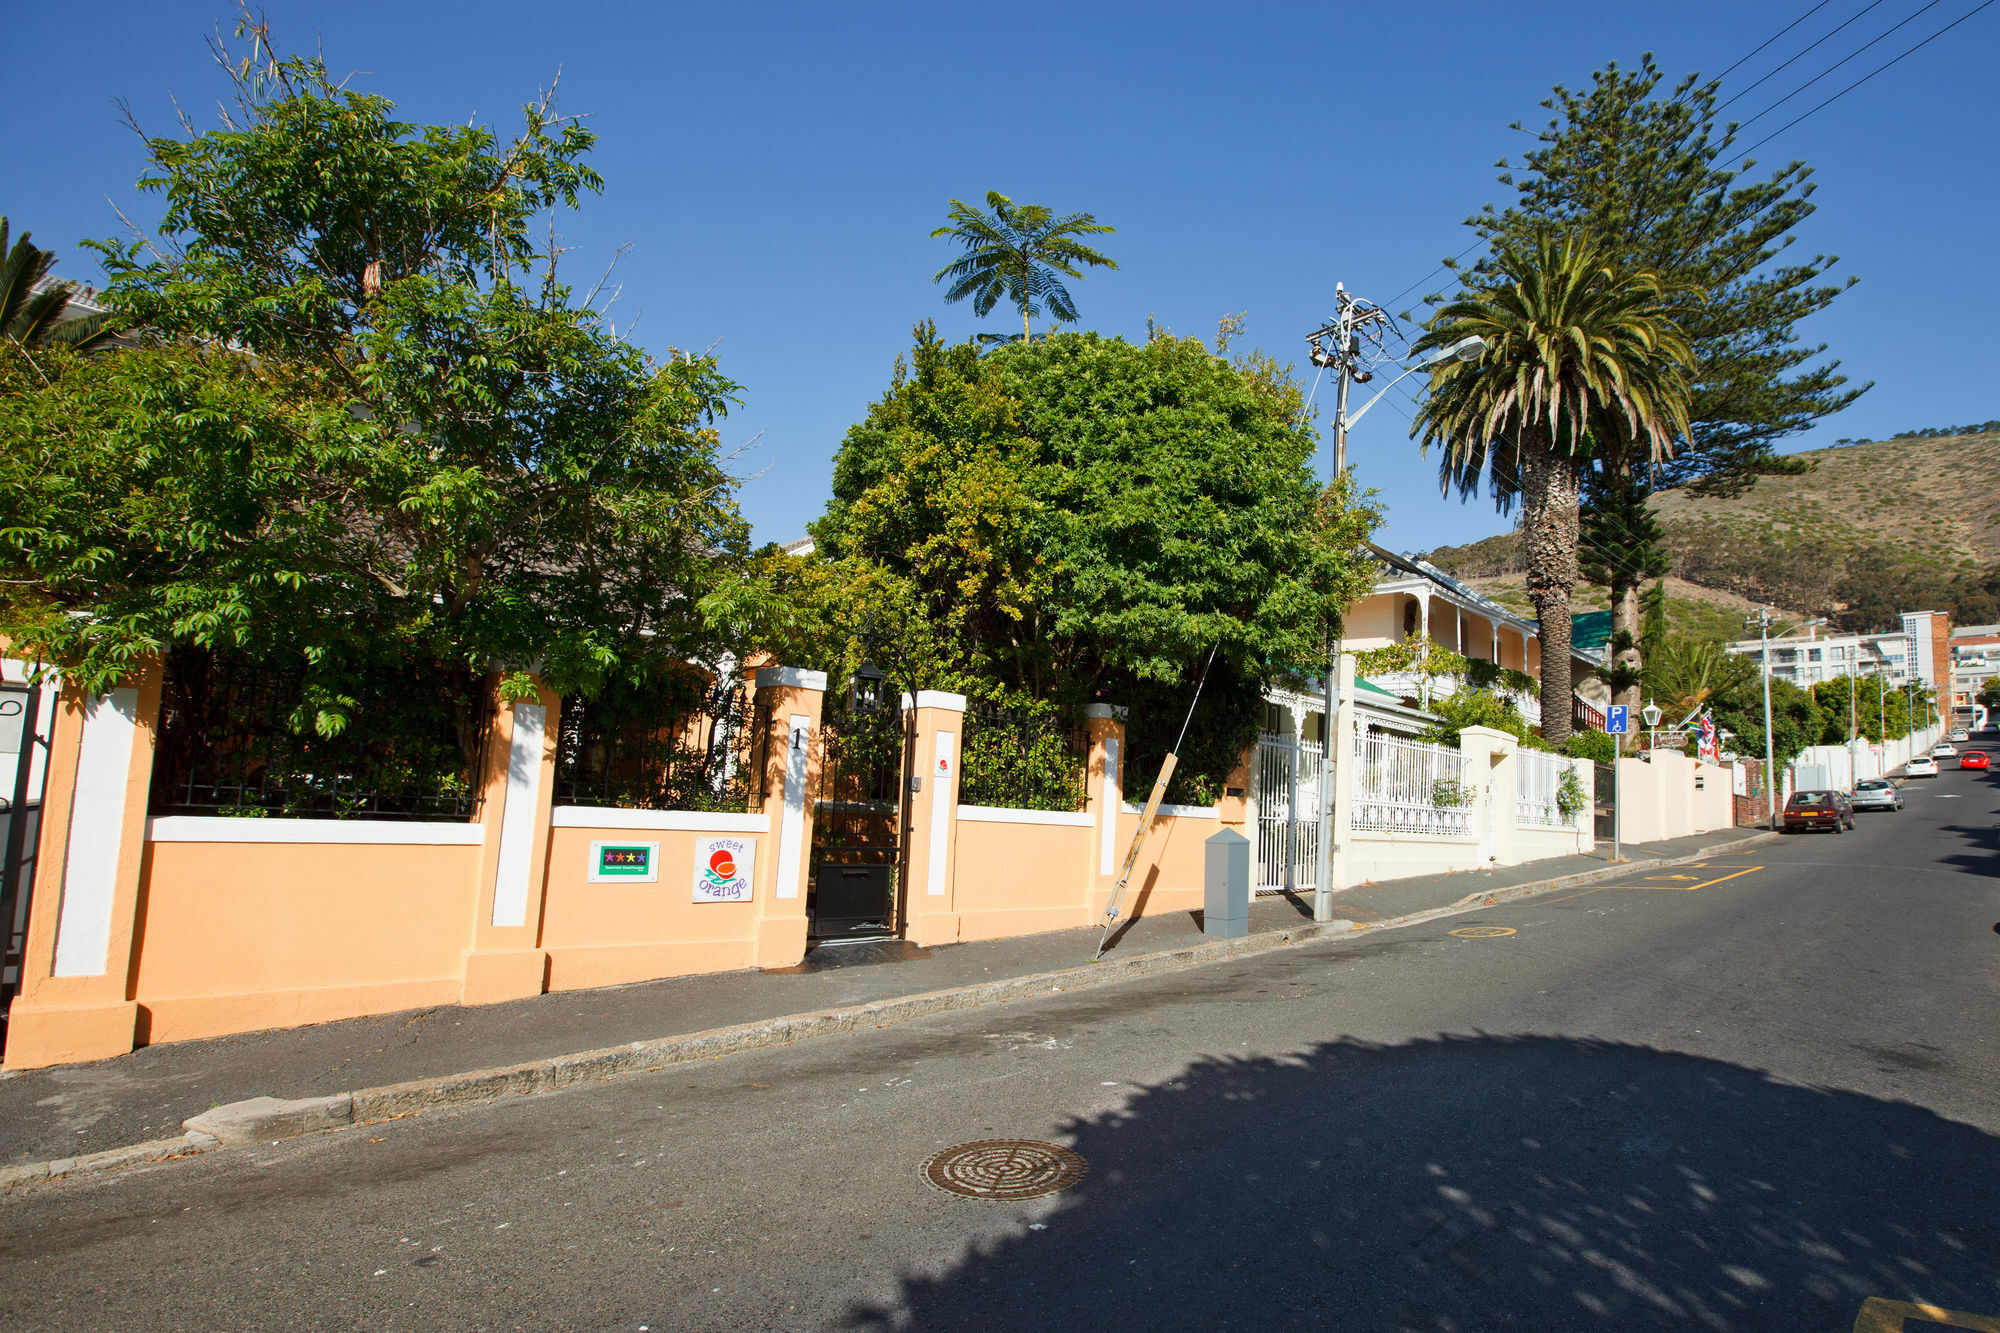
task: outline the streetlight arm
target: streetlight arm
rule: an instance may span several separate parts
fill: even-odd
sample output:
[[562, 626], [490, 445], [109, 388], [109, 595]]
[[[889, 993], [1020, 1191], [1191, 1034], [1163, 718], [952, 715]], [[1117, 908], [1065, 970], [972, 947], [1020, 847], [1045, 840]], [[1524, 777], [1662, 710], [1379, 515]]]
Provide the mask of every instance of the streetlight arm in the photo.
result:
[[1403, 373], [1379, 390], [1360, 409], [1344, 419], [1344, 425], [1350, 428], [1391, 389], [1413, 374], [1423, 371], [1428, 371], [1449, 360], [1474, 361], [1482, 354], [1485, 347], [1484, 339], [1475, 334], [1436, 351], [1417, 364], [1406, 369]]
[[1350, 428], [1359, 421], [1363, 415], [1394, 387], [1412, 375], [1431, 368], [1431, 363], [1427, 362], [1410, 368], [1382, 388], [1358, 410], [1347, 417], [1345, 424]]

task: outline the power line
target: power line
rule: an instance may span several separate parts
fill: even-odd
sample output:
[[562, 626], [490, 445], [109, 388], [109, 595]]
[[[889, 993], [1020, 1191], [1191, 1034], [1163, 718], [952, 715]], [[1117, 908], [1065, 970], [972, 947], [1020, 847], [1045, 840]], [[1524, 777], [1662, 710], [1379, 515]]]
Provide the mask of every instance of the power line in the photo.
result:
[[1880, 5], [1884, 0], [1872, 0], [1864, 8], [1806, 47], [1718, 105], [1715, 109], [1719, 111], [1746, 95], [1824, 43]]
[[1768, 115], [1789, 100], [1894, 33], [1943, 1], [1930, 0], [1925, 5], [1810, 79], [1737, 126], [1740, 130]]
[[1741, 152], [1745, 157], [1772, 140], [1930, 43], [1992, 5], [1995, 0], [1985, 0], [1973, 9], [1868, 73]]
[[1803, 14], [1715, 77], [1711, 82], [1718, 83], [1744, 64], [1831, 2], [1831, 0], [1821, 0]]

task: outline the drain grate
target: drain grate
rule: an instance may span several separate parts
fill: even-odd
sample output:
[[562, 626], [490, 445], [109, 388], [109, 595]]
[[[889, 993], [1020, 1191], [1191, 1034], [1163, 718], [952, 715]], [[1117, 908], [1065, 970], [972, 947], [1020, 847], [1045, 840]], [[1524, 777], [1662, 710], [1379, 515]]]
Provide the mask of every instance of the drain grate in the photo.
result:
[[1084, 1159], [1075, 1152], [1055, 1144], [1028, 1139], [994, 1139], [960, 1144], [935, 1154], [924, 1162], [921, 1174], [937, 1189], [959, 1196], [995, 1200], [1017, 1200], [1038, 1197], [1067, 1189], [1080, 1181], [1089, 1169]]

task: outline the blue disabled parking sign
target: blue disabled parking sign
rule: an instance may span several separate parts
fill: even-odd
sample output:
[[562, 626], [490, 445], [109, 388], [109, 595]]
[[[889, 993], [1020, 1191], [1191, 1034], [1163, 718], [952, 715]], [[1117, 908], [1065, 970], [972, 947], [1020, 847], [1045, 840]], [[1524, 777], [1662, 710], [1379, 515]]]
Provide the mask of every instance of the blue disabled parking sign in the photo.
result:
[[1630, 734], [1631, 730], [1629, 705], [1610, 705], [1607, 712], [1607, 732], [1619, 735]]

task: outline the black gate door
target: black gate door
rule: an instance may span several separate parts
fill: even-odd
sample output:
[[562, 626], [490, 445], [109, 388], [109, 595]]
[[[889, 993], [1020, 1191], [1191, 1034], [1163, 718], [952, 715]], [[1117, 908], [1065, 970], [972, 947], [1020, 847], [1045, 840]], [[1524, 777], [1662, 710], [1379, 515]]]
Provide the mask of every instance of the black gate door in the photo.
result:
[[29, 781], [37, 752], [49, 749], [39, 716], [40, 688], [10, 684], [0, 687], [0, 859], [0, 1022], [20, 987], [28, 916], [34, 876], [35, 849], [39, 839], [40, 794]]
[[894, 935], [901, 929], [907, 813], [906, 754], [909, 722], [894, 699], [871, 700], [863, 697], [834, 710], [823, 722], [824, 748], [816, 793], [808, 888], [809, 935], [817, 940]]
[[1615, 771], [1613, 765], [1599, 762], [1594, 764], [1594, 794], [1593, 807], [1595, 840], [1608, 841], [1614, 837], [1615, 809]]

